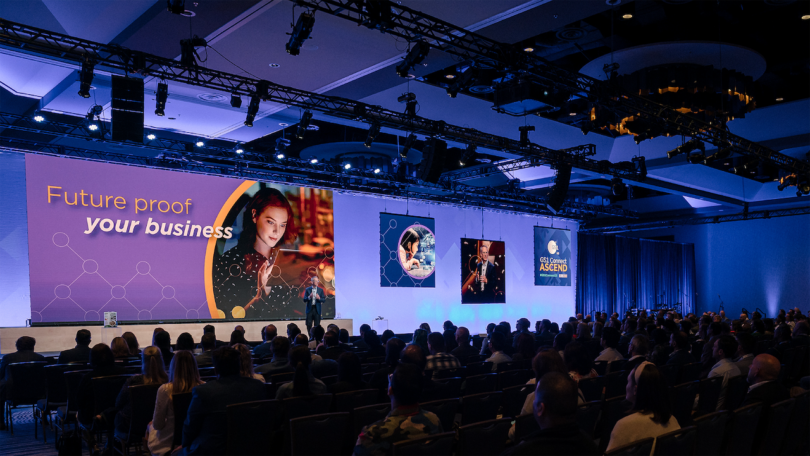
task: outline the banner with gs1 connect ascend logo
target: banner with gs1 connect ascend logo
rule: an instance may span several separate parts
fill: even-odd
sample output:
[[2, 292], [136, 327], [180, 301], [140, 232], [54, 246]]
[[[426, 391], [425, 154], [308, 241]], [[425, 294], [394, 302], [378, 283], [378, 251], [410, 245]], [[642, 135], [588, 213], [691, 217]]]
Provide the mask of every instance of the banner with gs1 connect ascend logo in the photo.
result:
[[570, 248], [571, 242], [571, 232], [568, 230], [543, 227], [534, 227], [535, 277], [535, 286], [571, 286]]

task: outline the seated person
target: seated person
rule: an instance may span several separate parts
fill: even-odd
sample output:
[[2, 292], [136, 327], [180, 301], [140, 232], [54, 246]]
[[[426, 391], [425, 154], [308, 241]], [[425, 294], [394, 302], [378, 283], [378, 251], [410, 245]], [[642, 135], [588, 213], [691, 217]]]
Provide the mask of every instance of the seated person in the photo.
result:
[[175, 351], [184, 350], [192, 352], [192, 354], [195, 349], [196, 345], [194, 341], [193, 337], [189, 332], [185, 332], [180, 334], [176, 340]]
[[203, 335], [201, 342], [203, 352], [195, 356], [196, 361], [198, 366], [202, 367], [207, 366], [213, 366], [213, 353], [216, 348], [216, 339], [214, 333], [207, 333]]
[[255, 368], [255, 372], [264, 375], [265, 379], [269, 380], [271, 375], [289, 372], [293, 372], [294, 368], [289, 364], [288, 357], [290, 349], [290, 344], [289, 339], [283, 336], [277, 336], [270, 341], [272, 357], [270, 362], [259, 366]]
[[214, 365], [218, 379], [194, 388], [186, 420], [183, 427], [182, 452], [186, 455], [226, 454], [227, 420], [225, 411], [228, 405], [263, 400], [267, 397], [264, 383], [240, 375], [240, 353], [231, 347], [221, 347], [214, 352]]
[[115, 427], [116, 433], [125, 434], [129, 433], [130, 422], [132, 413], [132, 405], [130, 402], [130, 394], [128, 389], [130, 386], [145, 385], [162, 385], [168, 381], [168, 376], [165, 370], [161, 352], [157, 347], [151, 346], [145, 349], [142, 353], [142, 374], [134, 375], [128, 378], [117, 397], [115, 407], [118, 411], [115, 418]]
[[113, 353], [115, 359], [125, 359], [130, 357], [129, 345], [126, 342], [122, 337], [114, 337], [110, 343], [110, 347]]
[[584, 345], [578, 342], [572, 342], [567, 345], [564, 351], [564, 360], [571, 378], [578, 383], [580, 380], [584, 379], [597, 377], [598, 373], [593, 368], [593, 363]]
[[131, 356], [141, 356], [142, 352], [139, 347], [139, 343], [136, 336], [131, 332], [128, 331], [123, 333], [121, 337], [127, 342]]
[[66, 364], [74, 362], [86, 362], [89, 360], [90, 352], [91, 334], [89, 330], [81, 329], [77, 333], [75, 338], [76, 344], [75, 348], [63, 351], [60, 354], [57, 363], [60, 364]]
[[379, 336], [375, 330], [369, 330], [364, 333], [363, 339], [368, 347], [368, 352], [365, 356], [366, 358], [377, 357], [385, 357], [385, 347], [382, 346]]
[[386, 343], [386, 356], [383, 365], [372, 376], [368, 387], [380, 390], [386, 390], [388, 383], [388, 375], [392, 374], [399, 363], [402, 350], [404, 349], [406, 345], [404, 341], [396, 337], [391, 337]]
[[665, 363], [669, 365], [672, 364], [681, 365], [695, 363], [696, 361], [693, 356], [689, 353], [690, 347], [687, 336], [684, 332], [676, 331], [670, 335], [670, 343], [673, 351], [669, 356], [669, 360]]
[[339, 342], [338, 335], [332, 331], [326, 333], [323, 339], [323, 348], [318, 354], [324, 359], [328, 359], [337, 360], [338, 358], [345, 350], [339, 347]]
[[262, 339], [263, 343], [254, 348], [253, 352], [254, 356], [261, 359], [268, 358], [272, 356], [272, 352], [271, 343], [273, 339], [277, 336], [277, 328], [272, 324], [266, 326], [262, 328]]
[[365, 389], [369, 387], [362, 379], [362, 370], [359, 358], [355, 353], [349, 352], [344, 352], [338, 359], [338, 381], [328, 387], [328, 392], [334, 394]]
[[254, 371], [252, 358], [250, 350], [246, 344], [237, 344], [233, 346], [240, 354], [240, 375], [243, 377], [255, 379], [264, 383], [265, 379], [263, 375], [255, 372]]
[[0, 361], [0, 406], [3, 410], [0, 414], [0, 430], [6, 430], [5, 417], [5, 406], [6, 400], [10, 391], [13, 386], [9, 371], [6, 367], [10, 364], [15, 363], [37, 361], [45, 361], [45, 357], [34, 352], [36, 341], [33, 337], [23, 336], [16, 341], [17, 352], [11, 353], [4, 355]]
[[623, 360], [624, 358], [622, 354], [617, 349], [620, 338], [621, 337], [618, 330], [612, 327], [607, 327], [602, 330], [602, 334], [600, 342], [603, 349], [600, 353], [598, 357], [595, 358], [595, 361], [606, 361], [606, 362]]
[[282, 385], [278, 390], [275, 399], [283, 399], [293, 397], [308, 396], [327, 393], [327, 389], [324, 383], [314, 377], [310, 371], [311, 359], [311, 355], [307, 346], [296, 346], [290, 352], [290, 365], [295, 367], [295, 375], [293, 381]]
[[391, 376], [388, 392], [391, 402], [391, 411], [385, 419], [363, 427], [358, 437], [354, 450], [354, 455], [358, 456], [375, 455], [392, 455], [394, 443], [426, 437], [430, 435], [442, 433], [442, 427], [439, 419], [435, 414], [422, 410], [417, 403], [421, 392], [421, 383], [422, 373], [417, 366], [410, 364], [399, 364]]
[[433, 372], [434, 379], [436, 377], [439, 371], [448, 369], [459, 368], [460, 364], [457, 358], [445, 352], [445, 341], [443, 335], [437, 332], [429, 334], [428, 341], [428, 346], [430, 353], [427, 357], [427, 361], [425, 369]]
[[504, 362], [511, 362], [512, 358], [504, 353], [507, 346], [507, 340], [505, 335], [499, 331], [493, 331], [489, 339], [489, 349], [492, 355], [484, 361], [493, 362], [492, 372], [497, 372], [497, 365]]
[[471, 337], [468, 328], [462, 326], [457, 329], [455, 333], [455, 339], [458, 346], [450, 352], [450, 354], [461, 360], [465, 359], [472, 356], [478, 355], [478, 351], [471, 345]]
[[[116, 363], [111, 349], [105, 344], [97, 344], [91, 349], [90, 362], [91, 371], [85, 374], [80, 381], [77, 393], [77, 415], [79, 422], [89, 428], [94, 427], [95, 423], [105, 423], [102, 430], [112, 431], [114, 422], [114, 408], [102, 411], [101, 414], [95, 414], [95, 397], [93, 391], [93, 378], [126, 374], [125, 368]], [[95, 446], [95, 432], [87, 433], [88, 446], [94, 451], [99, 451]], [[113, 440], [108, 437], [108, 441]]]

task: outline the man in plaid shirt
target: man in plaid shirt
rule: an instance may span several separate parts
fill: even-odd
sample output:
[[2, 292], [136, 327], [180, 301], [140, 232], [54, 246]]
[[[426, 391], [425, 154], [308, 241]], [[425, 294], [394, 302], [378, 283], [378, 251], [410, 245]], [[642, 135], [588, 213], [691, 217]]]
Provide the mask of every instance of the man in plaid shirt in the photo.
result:
[[432, 370], [435, 378], [438, 371], [448, 369], [457, 368], [461, 367], [458, 359], [454, 356], [444, 352], [445, 350], [445, 343], [443, 335], [437, 331], [429, 335], [428, 340], [428, 347], [430, 354], [427, 358], [426, 370]]

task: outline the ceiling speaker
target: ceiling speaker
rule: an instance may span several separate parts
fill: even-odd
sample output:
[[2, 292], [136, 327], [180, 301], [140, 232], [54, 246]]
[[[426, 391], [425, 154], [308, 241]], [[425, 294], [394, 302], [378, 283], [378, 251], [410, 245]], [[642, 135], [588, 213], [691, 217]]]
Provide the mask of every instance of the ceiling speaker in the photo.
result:
[[425, 147], [422, 151], [422, 160], [417, 171], [417, 177], [424, 181], [432, 183], [438, 183], [440, 177], [443, 171], [447, 152], [447, 143], [441, 140], [434, 138], [429, 138]]
[[144, 79], [112, 76], [112, 92], [111, 109], [112, 139], [116, 141], [126, 141], [143, 142], [144, 104]]
[[572, 166], [569, 164], [559, 164], [557, 167], [557, 174], [554, 185], [549, 193], [547, 197], [547, 208], [556, 214], [560, 211], [565, 201], [569, 186], [571, 176]]

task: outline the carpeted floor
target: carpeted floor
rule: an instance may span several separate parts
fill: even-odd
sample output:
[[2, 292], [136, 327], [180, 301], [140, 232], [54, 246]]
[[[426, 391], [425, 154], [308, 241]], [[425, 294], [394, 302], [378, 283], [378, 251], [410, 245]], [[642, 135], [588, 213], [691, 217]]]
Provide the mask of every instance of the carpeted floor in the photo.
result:
[[38, 455], [53, 456], [57, 455], [53, 433], [48, 426], [46, 428], [48, 443], [43, 442], [42, 428], [38, 425], [37, 433], [38, 439], [34, 439], [34, 423], [33, 414], [31, 408], [26, 408], [13, 411], [14, 429], [14, 435], [12, 436], [10, 430], [0, 431], [0, 453], [4, 456], [19, 456]]

